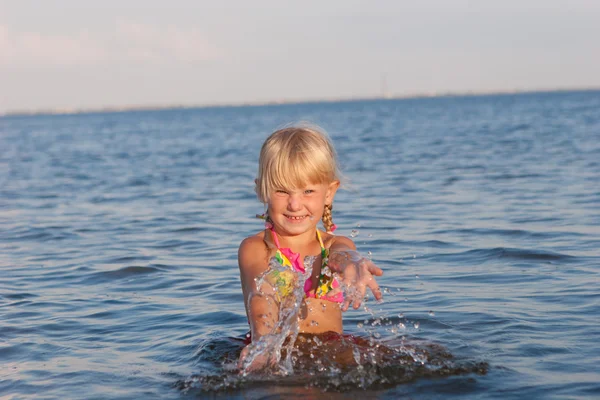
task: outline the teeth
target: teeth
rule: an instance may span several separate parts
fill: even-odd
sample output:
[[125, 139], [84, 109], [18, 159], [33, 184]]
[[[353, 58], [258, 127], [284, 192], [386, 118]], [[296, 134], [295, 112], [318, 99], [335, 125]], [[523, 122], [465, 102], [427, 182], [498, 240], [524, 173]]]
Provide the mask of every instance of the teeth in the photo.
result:
[[299, 220], [305, 218], [305, 216], [295, 217], [297, 216], [286, 216], [289, 218], [295, 220]]

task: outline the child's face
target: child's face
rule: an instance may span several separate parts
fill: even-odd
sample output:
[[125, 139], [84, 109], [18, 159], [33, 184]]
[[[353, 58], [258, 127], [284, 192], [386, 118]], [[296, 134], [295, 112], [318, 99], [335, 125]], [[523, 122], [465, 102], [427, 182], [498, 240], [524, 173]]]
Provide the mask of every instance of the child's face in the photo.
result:
[[294, 235], [300, 234], [310, 230], [314, 230], [317, 224], [322, 218], [325, 205], [332, 203], [339, 184], [338, 180], [328, 184], [308, 184], [300, 188], [291, 189], [285, 188], [280, 188], [275, 190], [270, 194], [268, 206], [269, 208], [268, 214], [278, 231]]

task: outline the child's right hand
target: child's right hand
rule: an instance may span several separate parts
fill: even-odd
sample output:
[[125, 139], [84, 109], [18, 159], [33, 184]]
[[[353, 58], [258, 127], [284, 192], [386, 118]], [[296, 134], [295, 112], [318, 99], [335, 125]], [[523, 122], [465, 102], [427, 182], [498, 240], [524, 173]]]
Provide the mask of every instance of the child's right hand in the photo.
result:
[[253, 355], [254, 359], [246, 361], [250, 353], [251, 345], [248, 345], [241, 351], [239, 360], [237, 365], [239, 370], [240, 374], [244, 375], [248, 373], [255, 373], [263, 371], [277, 364], [277, 360], [272, 352], [264, 351]]
[[341, 283], [344, 288], [345, 296], [341, 311], [346, 311], [352, 303], [354, 310], [359, 308], [365, 296], [367, 287], [372, 291], [374, 296], [379, 301], [382, 297], [382, 293], [374, 277], [383, 275], [383, 271], [370, 260], [364, 257], [355, 250], [336, 250], [330, 253], [328, 263], [329, 268], [334, 272], [338, 273], [341, 279]]

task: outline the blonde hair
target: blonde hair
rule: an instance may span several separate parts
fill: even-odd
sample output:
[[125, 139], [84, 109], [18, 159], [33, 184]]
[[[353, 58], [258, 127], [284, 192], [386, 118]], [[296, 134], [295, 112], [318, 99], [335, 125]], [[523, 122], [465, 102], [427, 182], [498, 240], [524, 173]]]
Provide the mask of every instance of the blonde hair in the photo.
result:
[[[260, 151], [258, 173], [256, 183], [256, 192], [260, 201], [266, 204], [272, 191], [280, 189], [293, 189], [300, 188], [307, 184], [328, 184], [341, 178], [338, 166], [336, 152], [327, 134], [319, 127], [302, 125], [284, 128], [276, 131], [267, 138]], [[324, 218], [326, 228], [332, 225], [331, 216], [331, 205], [326, 205], [327, 223]]]

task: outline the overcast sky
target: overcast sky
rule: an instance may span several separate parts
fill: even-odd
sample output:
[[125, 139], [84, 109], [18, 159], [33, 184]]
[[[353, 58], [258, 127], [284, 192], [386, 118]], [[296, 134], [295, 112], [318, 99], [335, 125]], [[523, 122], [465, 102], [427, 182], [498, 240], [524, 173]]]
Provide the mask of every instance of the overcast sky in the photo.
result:
[[0, 112], [21, 109], [100, 107], [107, 106], [179, 104], [190, 105], [326, 98], [369, 97], [381, 95], [384, 87], [390, 95], [448, 92], [600, 87], [600, 0], [403, 0], [387, 1], [319, 0], [288, 1], [262, 0], [101, 0], [0, 0]]

